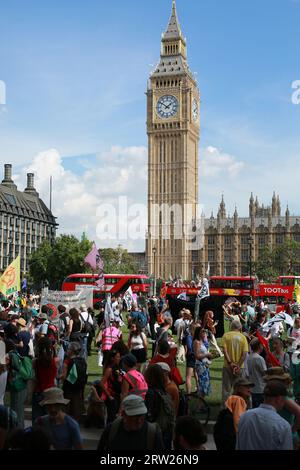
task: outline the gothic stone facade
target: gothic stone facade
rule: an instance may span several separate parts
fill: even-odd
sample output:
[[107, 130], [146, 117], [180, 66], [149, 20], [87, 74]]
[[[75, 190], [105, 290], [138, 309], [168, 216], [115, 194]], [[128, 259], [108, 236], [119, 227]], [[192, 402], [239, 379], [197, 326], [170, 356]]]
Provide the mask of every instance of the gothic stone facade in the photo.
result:
[[27, 188], [22, 192], [18, 190], [12, 179], [12, 166], [9, 164], [4, 164], [4, 178], [0, 186], [0, 272], [3, 272], [10, 263], [20, 254], [21, 272], [23, 273], [28, 272], [29, 267], [28, 262], [30, 255], [39, 245], [42, 241], [47, 239], [50, 243], [54, 243], [57, 224], [55, 218], [40, 198], [34, 187], [34, 176], [31, 172], [27, 174]]
[[251, 193], [248, 217], [239, 217], [236, 209], [232, 218], [227, 216], [223, 196], [216, 218], [212, 216], [205, 220], [205, 236], [204, 248], [193, 254], [193, 271], [205, 276], [209, 262], [210, 268], [210, 275], [226, 275], [230, 276], [249, 275], [250, 261], [255, 262], [259, 257], [262, 250], [267, 247], [273, 248], [289, 239], [300, 242], [300, 217], [291, 216], [288, 207], [283, 217], [281, 213], [280, 197], [273, 194], [272, 203], [269, 207], [260, 206], [257, 197], [255, 201]]
[[[196, 81], [188, 66], [187, 59], [186, 42], [181, 31], [177, 16], [175, 1], [173, 1], [171, 17], [166, 31], [162, 36], [160, 61], [148, 81], [147, 100], [148, 165], [148, 230], [146, 248], [147, 255], [148, 272], [167, 279], [171, 275], [180, 274], [185, 278], [190, 278], [192, 274], [192, 254], [189, 248], [190, 241], [188, 231], [192, 229], [195, 219], [198, 200], [198, 155], [200, 120], [200, 96]], [[178, 219], [169, 209], [175, 205], [179, 210]], [[165, 213], [162, 208], [164, 204], [167, 209]], [[154, 207], [162, 209], [159, 213]], [[178, 233], [183, 234], [179, 239]]]

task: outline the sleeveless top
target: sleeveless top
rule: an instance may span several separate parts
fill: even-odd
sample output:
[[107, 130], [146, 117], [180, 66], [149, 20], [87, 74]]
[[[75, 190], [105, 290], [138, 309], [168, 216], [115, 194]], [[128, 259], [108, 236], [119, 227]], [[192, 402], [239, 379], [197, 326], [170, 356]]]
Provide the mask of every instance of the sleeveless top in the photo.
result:
[[50, 367], [42, 367], [36, 360], [34, 367], [35, 371], [36, 381], [35, 392], [42, 392], [48, 388], [54, 387], [55, 385], [55, 381], [57, 373], [57, 368], [54, 357], [52, 358]]

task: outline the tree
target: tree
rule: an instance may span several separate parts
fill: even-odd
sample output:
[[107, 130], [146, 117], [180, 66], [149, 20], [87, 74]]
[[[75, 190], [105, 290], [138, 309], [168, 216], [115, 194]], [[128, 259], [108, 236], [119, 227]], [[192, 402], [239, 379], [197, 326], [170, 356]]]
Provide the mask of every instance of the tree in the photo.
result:
[[85, 257], [91, 249], [91, 242], [85, 239], [79, 241], [74, 235], [62, 235], [56, 239], [52, 247], [48, 241], [44, 241], [32, 255], [29, 261], [29, 272], [36, 286], [41, 287], [47, 279], [50, 288], [59, 290], [65, 277], [72, 273], [83, 273], [91, 271], [84, 261]]
[[32, 278], [33, 283], [37, 288], [41, 288], [48, 276], [48, 264], [52, 249], [51, 245], [48, 240], [44, 240], [39, 246], [36, 251], [31, 254], [29, 261], [29, 273], [31, 280]]
[[278, 277], [278, 273], [274, 267], [273, 256], [273, 252], [271, 248], [266, 248], [260, 252], [258, 259], [254, 264], [254, 271], [257, 276], [259, 280], [263, 280], [265, 282], [272, 282]]
[[258, 277], [266, 282], [273, 282], [280, 275], [296, 275], [300, 273], [300, 243], [293, 240], [286, 240], [283, 244], [279, 245], [272, 249], [270, 248], [265, 248], [261, 253], [256, 263], [254, 263], [256, 273]]
[[286, 240], [284, 243], [276, 247], [273, 251], [274, 264], [274, 268], [279, 272], [279, 275], [295, 275], [299, 274], [300, 258], [300, 243], [293, 240]]
[[127, 274], [133, 274], [137, 272], [137, 268], [136, 263], [133, 257], [129, 254], [127, 250], [122, 248], [123, 247], [119, 246], [115, 249], [110, 248], [102, 249], [100, 251], [101, 258], [103, 259], [104, 265], [104, 273]]

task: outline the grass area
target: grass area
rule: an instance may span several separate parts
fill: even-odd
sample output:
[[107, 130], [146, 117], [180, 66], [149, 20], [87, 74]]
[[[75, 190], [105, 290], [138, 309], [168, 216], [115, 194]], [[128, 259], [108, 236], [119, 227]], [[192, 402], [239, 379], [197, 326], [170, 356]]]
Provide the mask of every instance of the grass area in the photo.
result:
[[[211, 393], [206, 399], [212, 409], [212, 417], [218, 413], [221, 400], [222, 376], [222, 371], [224, 359], [222, 358], [217, 358], [212, 361], [210, 369], [211, 379]], [[92, 355], [88, 359], [88, 364], [89, 382], [101, 377], [102, 373], [102, 367], [98, 367], [98, 354], [97, 350], [94, 346], [92, 349]], [[128, 336], [128, 330], [125, 325], [122, 329], [124, 343], [127, 344]], [[185, 378], [185, 365], [179, 364], [178, 367], [180, 370], [182, 377]], [[151, 356], [152, 343], [149, 343], [148, 348], [148, 357], [152, 357]], [[225, 325], [225, 331], [229, 330], [228, 329], [228, 323], [226, 320]], [[180, 387], [184, 389], [185, 385]], [[218, 339], [218, 343], [220, 343], [220, 339]]]

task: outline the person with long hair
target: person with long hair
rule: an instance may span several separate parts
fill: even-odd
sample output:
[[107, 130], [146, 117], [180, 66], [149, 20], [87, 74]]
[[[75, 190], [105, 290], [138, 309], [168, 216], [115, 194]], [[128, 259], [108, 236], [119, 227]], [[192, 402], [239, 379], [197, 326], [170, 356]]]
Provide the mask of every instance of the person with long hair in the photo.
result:
[[130, 330], [128, 338], [128, 347], [131, 353], [136, 357], [137, 361], [136, 367], [140, 372], [142, 364], [146, 363], [147, 357], [147, 339], [146, 335], [142, 330], [141, 326], [133, 321], [131, 324]]
[[70, 342], [77, 342], [82, 343], [82, 334], [81, 336], [82, 323], [80, 319], [80, 315], [79, 311], [75, 308], [71, 308], [69, 312], [70, 318], [68, 330], [68, 334], [67, 335]]
[[[121, 357], [120, 352], [112, 348], [108, 353], [105, 359], [103, 366], [103, 376], [99, 384], [102, 390], [101, 400], [105, 401], [107, 412], [107, 423], [113, 422], [116, 417], [118, 411], [120, 406], [121, 385], [122, 381], [122, 377], [120, 367], [120, 361]], [[99, 389], [94, 390], [99, 393]]]
[[197, 327], [195, 330], [193, 340], [193, 348], [195, 356], [195, 370], [197, 377], [197, 386], [198, 392], [201, 397], [204, 397], [210, 393], [211, 386], [210, 381], [210, 375], [209, 368], [210, 360], [212, 357], [205, 345], [206, 337], [206, 331], [201, 327]]
[[215, 337], [216, 333], [216, 326], [218, 323], [218, 321], [214, 321], [214, 312], [210, 310], [205, 312], [204, 318], [202, 324], [203, 328], [207, 330], [208, 330], [208, 339], [210, 344], [216, 349], [219, 354], [220, 357], [223, 357], [224, 355], [217, 343], [217, 341]]
[[175, 410], [172, 399], [166, 390], [164, 374], [162, 368], [157, 364], [150, 364], [145, 372], [145, 378], [148, 385], [148, 390], [145, 399], [145, 403], [148, 411], [147, 418], [149, 422], [156, 422], [161, 428], [164, 443], [166, 450], [171, 450], [173, 434], [175, 423]]
[[56, 386], [56, 381], [58, 360], [55, 356], [55, 351], [52, 345], [51, 340], [47, 337], [42, 337], [37, 341], [36, 353], [36, 357], [33, 361], [33, 369], [35, 373], [35, 379], [32, 400], [32, 423], [40, 416], [44, 416], [46, 413], [39, 403], [43, 400], [44, 396], [43, 392], [47, 389]]
[[202, 326], [197, 322], [193, 322], [189, 327], [186, 334], [183, 339], [183, 343], [185, 347], [186, 359], [186, 391], [189, 395], [192, 391], [192, 377], [195, 376], [195, 357], [193, 347], [193, 339], [194, 333], [196, 328]]

